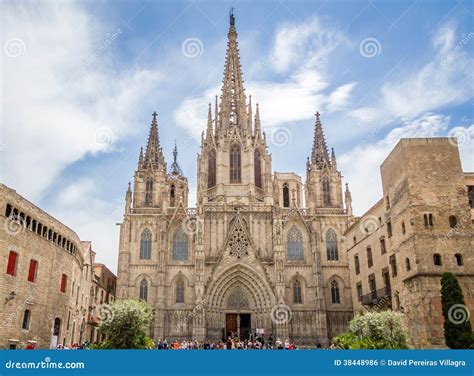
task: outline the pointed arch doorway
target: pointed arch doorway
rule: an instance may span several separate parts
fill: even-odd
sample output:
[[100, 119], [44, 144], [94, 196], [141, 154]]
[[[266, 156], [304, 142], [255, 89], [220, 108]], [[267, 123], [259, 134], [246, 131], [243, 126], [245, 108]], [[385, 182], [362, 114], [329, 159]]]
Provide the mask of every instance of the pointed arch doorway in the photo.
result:
[[249, 339], [252, 331], [251, 310], [249, 299], [246, 293], [241, 286], [236, 286], [229, 295], [227, 302], [227, 308], [225, 314], [225, 338], [237, 338], [242, 340]]

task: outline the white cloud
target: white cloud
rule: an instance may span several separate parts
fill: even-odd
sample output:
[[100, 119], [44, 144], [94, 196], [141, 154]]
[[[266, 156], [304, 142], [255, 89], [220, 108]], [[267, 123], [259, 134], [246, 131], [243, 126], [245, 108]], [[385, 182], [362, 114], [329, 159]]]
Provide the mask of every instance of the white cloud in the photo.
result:
[[[328, 81], [326, 70], [329, 55], [347, 39], [344, 33], [338, 30], [323, 26], [317, 18], [313, 17], [300, 24], [285, 24], [278, 29], [270, 52], [265, 61], [270, 64], [260, 64], [259, 68], [286, 74], [284, 79], [268, 81], [247, 80], [245, 85], [247, 94], [251, 94], [254, 105], [257, 101], [260, 106], [260, 114], [263, 127], [273, 127], [288, 123], [312, 118], [317, 110], [321, 112], [330, 112], [337, 111], [345, 107], [350, 101], [350, 96], [356, 82], [341, 85], [330, 92], [331, 88]], [[207, 110], [205, 103], [210, 101], [214, 104], [214, 95], [220, 92], [220, 88], [214, 87], [203, 91], [200, 95], [186, 98], [177, 109], [174, 116], [177, 124], [198, 139], [206, 126]], [[222, 51], [222, 62], [224, 59], [224, 51]]]
[[434, 59], [413, 73], [409, 74], [400, 81], [385, 84], [382, 89], [383, 100], [382, 104], [384, 108], [395, 115], [403, 117], [413, 117], [425, 112], [435, 110], [443, 106], [462, 103], [474, 95], [472, 89], [474, 82], [472, 72], [472, 63], [466, 51], [456, 48], [455, 43], [461, 43], [462, 39], [456, 33], [454, 26], [446, 25], [439, 29], [433, 40], [433, 45], [437, 50]]
[[119, 202], [115, 202], [111, 200], [104, 200], [97, 197], [96, 193], [94, 181], [88, 178], [79, 179], [64, 187], [58, 194], [57, 198], [50, 208], [50, 212], [57, 218], [72, 228], [79, 236], [83, 240], [91, 240], [93, 249], [98, 253], [95, 261], [105, 263], [110, 270], [116, 271], [118, 255], [119, 237], [119, 228], [115, 224], [122, 221], [124, 210], [124, 201]]
[[375, 203], [382, 197], [382, 187], [380, 173], [380, 166], [396, 144], [401, 138], [420, 137], [430, 137], [441, 136], [447, 129], [450, 118], [442, 115], [428, 113], [414, 120], [406, 121], [399, 127], [395, 128], [386, 135], [383, 139], [364, 142], [352, 150], [342, 155], [338, 159], [338, 166], [344, 173], [345, 180], [349, 183], [352, 193], [354, 214], [359, 215], [364, 213]]
[[82, 7], [74, 3], [61, 3], [44, 2], [33, 5], [3, 5], [4, 49], [15, 37], [24, 43], [24, 53], [18, 56], [6, 55], [3, 59], [3, 72], [8, 72], [3, 77], [3, 103], [2, 126], [4, 147], [5, 151], [2, 155], [4, 181], [25, 194], [33, 200], [38, 200], [50, 186], [65, 167], [89, 154], [111, 150], [118, 141], [133, 130], [132, 126], [136, 113], [131, 111], [157, 82], [159, 76], [157, 72], [143, 70], [117, 71], [107, 54], [107, 49], [120, 38], [122, 31], [118, 29], [110, 31], [87, 13]]

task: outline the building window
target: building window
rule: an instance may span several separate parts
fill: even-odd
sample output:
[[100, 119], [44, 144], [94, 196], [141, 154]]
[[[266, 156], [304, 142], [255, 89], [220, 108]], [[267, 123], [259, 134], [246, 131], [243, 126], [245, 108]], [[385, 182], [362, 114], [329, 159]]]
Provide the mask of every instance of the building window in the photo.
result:
[[356, 236], [353, 236], [353, 244], [356, 245], [357, 241], [357, 240]]
[[184, 303], [185, 301], [185, 287], [184, 282], [183, 280], [179, 280], [176, 284], [176, 303]]
[[230, 151], [230, 183], [232, 184], [236, 184], [241, 183], [241, 153], [239, 145], [235, 144], [231, 146]]
[[288, 232], [287, 237], [287, 257], [289, 261], [304, 261], [304, 256], [303, 237], [301, 232], [294, 224]]
[[175, 207], [175, 188], [174, 183], [172, 186], [171, 184], [170, 191], [170, 207]]
[[382, 279], [387, 292], [389, 292], [391, 286], [390, 277], [389, 273], [388, 268], [383, 268], [382, 271]]
[[457, 266], [462, 266], [463, 264], [463, 259], [461, 254], [457, 253], [456, 255], [455, 253], [455, 257]]
[[148, 298], [148, 282], [146, 279], [142, 279], [142, 280], [140, 283], [139, 295], [139, 299], [144, 301], [146, 302]]
[[261, 156], [260, 152], [257, 148], [254, 153], [254, 167], [255, 183], [256, 187], [261, 188], [262, 188], [262, 178], [261, 169], [262, 171], [261, 164]]
[[151, 177], [147, 179], [146, 184], [145, 201], [145, 205], [147, 206], [151, 206], [152, 204], [152, 199], [153, 185], [153, 181]]
[[293, 284], [293, 302], [296, 304], [302, 304], [302, 295], [301, 284], [299, 280], [295, 280]]
[[388, 194], [385, 198], [386, 208], [386, 210], [390, 209], [390, 200]]
[[33, 282], [37, 281], [36, 280], [37, 267], [38, 263], [36, 260], [30, 260], [29, 270], [28, 275], [28, 281]]
[[334, 261], [338, 260], [338, 249], [337, 236], [334, 230], [333, 229], [329, 229], [326, 233], [326, 242], [327, 260]]
[[392, 273], [392, 277], [393, 277], [397, 276], [397, 268], [395, 255], [391, 255], [389, 259], [389, 263], [391, 268]]
[[188, 258], [188, 237], [183, 230], [181, 226], [174, 232], [173, 238], [172, 249], [172, 260], [177, 261], [186, 261]]
[[457, 222], [457, 217], [453, 215], [449, 216], [449, 224], [451, 228], [455, 228], [457, 226], [458, 220]]
[[357, 255], [354, 256], [355, 271], [356, 275], [360, 274], [360, 267], [359, 256]]
[[360, 282], [359, 281], [356, 285], [356, 289], [357, 293], [358, 301], [362, 301], [363, 292], [362, 287], [362, 283]]
[[433, 215], [431, 213], [429, 214], [424, 214], [424, 227], [427, 228], [432, 228], [434, 225]]
[[324, 206], [331, 206], [331, 202], [330, 187], [329, 179], [325, 176], [324, 176], [322, 181], [323, 191], [323, 196]]
[[391, 222], [390, 220], [386, 222], [387, 228], [387, 235], [389, 239], [392, 235], [392, 227]]
[[[53, 336], [55, 336], [59, 337], [60, 333], [61, 325], [61, 319], [59, 318], [55, 318], [53, 326]], [[72, 338], [74, 341], [74, 330], [73, 332]]]
[[22, 324], [22, 329], [25, 330], [29, 330], [30, 324], [30, 318], [31, 314], [30, 310], [25, 310], [24, 313]]
[[374, 300], [377, 298], [375, 274], [372, 274], [368, 276], [369, 288], [370, 289], [371, 299]]
[[404, 222], [403, 221], [401, 225], [402, 233], [402, 234], [406, 234], [406, 227]]
[[152, 235], [151, 231], [147, 228], [145, 228], [142, 233], [141, 235], [140, 246], [140, 256], [139, 254], [140, 259], [151, 259], [151, 251], [152, 239]]
[[386, 238], [382, 237], [380, 239], [380, 244], [381, 254], [385, 254], [387, 252], [386, 247], [385, 239]]
[[474, 186], [468, 186], [468, 202], [471, 209], [474, 208]]
[[411, 270], [410, 258], [409, 260], [408, 256], [405, 261], [406, 265], [406, 270], [409, 271]]
[[15, 277], [17, 269], [18, 255], [16, 252], [10, 250], [8, 260], [7, 269], [6, 273]]
[[62, 274], [61, 278], [60, 287], [60, 292], [66, 293], [67, 283], [67, 276], [66, 274]]
[[372, 253], [371, 247], [369, 246], [366, 251], [367, 251], [367, 263], [369, 268], [373, 266], [373, 262]]
[[337, 281], [335, 280], [334, 279], [331, 283], [331, 291], [332, 303], [335, 304], [339, 304], [340, 302], [340, 296], [339, 285]]
[[434, 265], [439, 266], [443, 265], [442, 264], [442, 259], [440, 254], [437, 253], [433, 255], [433, 261]]
[[287, 183], [284, 183], [283, 186], [283, 207], [288, 207], [290, 206], [289, 191], [289, 187]]
[[215, 150], [211, 150], [209, 153], [208, 158], [208, 188], [214, 187], [216, 184], [216, 154]]

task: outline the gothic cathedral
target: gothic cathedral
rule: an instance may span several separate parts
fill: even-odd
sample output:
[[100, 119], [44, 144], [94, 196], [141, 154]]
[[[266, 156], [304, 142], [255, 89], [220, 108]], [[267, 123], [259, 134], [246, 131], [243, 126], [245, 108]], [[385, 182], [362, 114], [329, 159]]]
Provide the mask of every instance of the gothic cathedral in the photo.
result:
[[347, 257], [344, 248], [343, 234], [353, 221], [350, 193], [346, 185], [343, 198], [341, 174], [338, 170], [334, 151], [329, 155], [319, 114], [316, 114], [312, 151], [307, 163], [306, 183], [295, 173], [272, 173], [272, 162], [260, 121], [258, 104], [253, 108], [244, 91], [234, 16], [231, 14], [222, 90], [213, 112], [209, 103], [208, 121], [197, 160], [197, 208], [188, 208], [188, 182], [177, 161], [177, 151], [175, 146], [173, 165], [168, 169], [160, 144], [157, 117], [154, 112], [145, 153], [141, 150], [132, 188], [129, 184], [123, 222], [120, 227], [117, 299], [144, 299], [154, 308], [154, 321], [149, 334], [155, 339], [186, 339], [218, 341], [233, 335], [244, 339], [257, 335], [290, 340], [301, 346], [327, 345], [333, 337], [345, 330], [353, 314]]

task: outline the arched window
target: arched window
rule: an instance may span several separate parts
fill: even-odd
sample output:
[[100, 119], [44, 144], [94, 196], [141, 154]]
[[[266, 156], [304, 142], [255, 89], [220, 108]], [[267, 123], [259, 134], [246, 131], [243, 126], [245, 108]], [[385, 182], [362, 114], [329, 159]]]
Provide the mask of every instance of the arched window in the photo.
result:
[[241, 153], [239, 145], [235, 144], [231, 146], [230, 151], [230, 183], [233, 184], [241, 183]]
[[172, 186], [171, 184], [170, 191], [170, 207], [175, 207], [175, 188], [174, 183]]
[[262, 188], [262, 180], [261, 169], [262, 171], [261, 164], [261, 157], [259, 149], [255, 149], [254, 156], [254, 165], [255, 183], [256, 187], [261, 188]]
[[289, 191], [289, 187], [287, 183], [284, 183], [283, 186], [283, 207], [288, 207], [290, 206]]
[[216, 154], [215, 150], [211, 150], [209, 153], [208, 158], [208, 188], [214, 187], [216, 184]]
[[148, 282], [146, 279], [142, 279], [141, 283], [140, 281], [139, 299], [144, 301], [146, 302], [148, 298]]
[[24, 313], [22, 324], [22, 329], [25, 330], [29, 330], [30, 325], [30, 321], [31, 311], [29, 310], [25, 310]]
[[408, 256], [405, 261], [406, 263], [406, 270], [409, 271], [411, 270], [410, 258], [409, 260]]
[[330, 188], [329, 179], [325, 176], [322, 181], [323, 192], [323, 196], [324, 206], [331, 206]]
[[453, 215], [452, 215], [450, 216], [449, 217], [449, 224], [451, 228], [455, 228], [458, 222], [457, 221], [457, 217]]
[[335, 304], [339, 304], [340, 302], [340, 294], [338, 282], [335, 280], [334, 279], [331, 283], [331, 293], [332, 303]]
[[433, 255], [433, 259], [434, 265], [439, 266], [443, 265], [442, 264], [442, 259], [440, 254], [437, 253]]
[[153, 181], [151, 177], [149, 178], [148, 178], [146, 182], [145, 201], [145, 205], [147, 206], [151, 206], [152, 204], [152, 197], [153, 185]]
[[294, 225], [288, 232], [287, 239], [287, 257], [289, 261], [304, 261], [304, 252], [303, 239], [301, 231]]
[[296, 304], [301, 304], [302, 302], [302, 295], [301, 284], [299, 280], [295, 280], [293, 284], [293, 302]]
[[176, 303], [184, 303], [185, 299], [184, 301], [185, 289], [184, 282], [183, 280], [179, 280], [176, 284]]
[[57, 317], [58, 318], [55, 318], [53, 326], [53, 336], [58, 336], [59, 338], [61, 326], [61, 319]]
[[173, 237], [172, 254], [172, 260], [177, 261], [186, 261], [188, 258], [188, 237], [180, 226], [174, 233]]
[[151, 248], [152, 236], [151, 231], [147, 228], [145, 229], [144, 229], [141, 235], [140, 248], [140, 259], [151, 259]]
[[333, 229], [329, 229], [326, 233], [326, 242], [327, 260], [333, 261], [338, 260], [338, 249], [337, 236], [334, 230]]
[[463, 264], [463, 258], [461, 254], [457, 253], [456, 255], [455, 253], [455, 257], [457, 266], [462, 266]]

